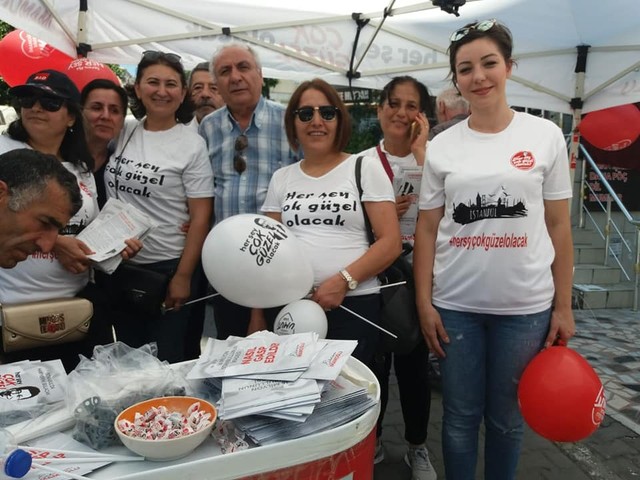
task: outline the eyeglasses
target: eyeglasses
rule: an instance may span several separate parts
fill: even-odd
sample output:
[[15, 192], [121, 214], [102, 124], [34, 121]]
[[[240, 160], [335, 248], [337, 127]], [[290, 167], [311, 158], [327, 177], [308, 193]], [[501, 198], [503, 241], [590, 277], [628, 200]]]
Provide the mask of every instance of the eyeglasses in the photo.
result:
[[468, 35], [471, 30], [477, 30], [482, 32], [486, 32], [496, 25], [497, 21], [496, 19], [491, 19], [478, 22], [473, 25], [466, 27], [461, 28], [453, 32], [450, 38], [450, 42], [456, 42]]
[[315, 110], [319, 112], [322, 120], [327, 121], [332, 121], [335, 119], [338, 112], [338, 108], [334, 106], [328, 105], [327, 106], [313, 107], [304, 107], [294, 110], [294, 113], [298, 118], [301, 122], [306, 123], [310, 122], [313, 118]]
[[50, 112], [58, 112], [63, 105], [65, 101], [64, 99], [56, 97], [38, 96], [24, 96], [22, 97], [18, 97], [17, 101], [20, 107], [29, 109], [33, 107], [37, 101], [43, 109]]
[[234, 147], [235, 153], [233, 161], [234, 161], [234, 168], [237, 173], [242, 174], [246, 169], [247, 165], [246, 160], [242, 154], [243, 151], [247, 149], [248, 145], [248, 141], [247, 137], [243, 133], [236, 138]]
[[179, 55], [172, 53], [168, 53], [159, 51], [151, 50], [143, 51], [142, 60], [151, 61], [151, 62], [156, 61], [160, 59], [165, 59], [170, 63], [177, 64], [181, 64], [181, 58]]

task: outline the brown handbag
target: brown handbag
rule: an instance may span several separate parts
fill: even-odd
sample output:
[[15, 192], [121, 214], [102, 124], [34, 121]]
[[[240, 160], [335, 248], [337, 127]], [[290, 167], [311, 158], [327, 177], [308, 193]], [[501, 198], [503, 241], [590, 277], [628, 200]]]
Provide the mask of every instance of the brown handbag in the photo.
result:
[[4, 352], [11, 352], [28, 349], [51, 346], [71, 342], [80, 341], [87, 336], [93, 312], [93, 304], [86, 298], [62, 298], [8, 305], [0, 305], [0, 317], [2, 321], [2, 341]]

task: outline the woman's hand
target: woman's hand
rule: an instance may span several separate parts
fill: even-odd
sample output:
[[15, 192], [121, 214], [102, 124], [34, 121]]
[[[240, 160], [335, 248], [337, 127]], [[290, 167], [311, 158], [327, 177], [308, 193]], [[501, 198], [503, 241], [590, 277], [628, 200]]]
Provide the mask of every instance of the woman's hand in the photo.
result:
[[188, 276], [176, 273], [170, 281], [164, 303], [165, 309], [174, 308], [175, 310], [179, 310], [185, 302], [189, 299], [191, 278]]
[[415, 120], [419, 126], [419, 131], [416, 137], [412, 139], [411, 146], [411, 151], [415, 158], [418, 165], [422, 166], [424, 163], [426, 155], [426, 147], [428, 140], [430, 126], [427, 118], [424, 113], [420, 112], [415, 118]]
[[87, 255], [95, 253], [82, 241], [70, 236], [65, 236], [59, 235], [54, 246], [54, 251], [58, 259], [64, 268], [71, 273], [76, 274], [82, 273], [87, 271], [90, 265], [90, 260]]
[[267, 330], [267, 324], [264, 315], [264, 309], [255, 309], [255, 308], [251, 310], [250, 321], [248, 326], [246, 336], [250, 335], [253, 333], [265, 330]]
[[142, 241], [136, 238], [132, 238], [125, 240], [126, 248], [121, 252], [122, 260], [128, 260], [132, 258], [142, 249], [143, 245]]
[[311, 299], [317, 303], [326, 311], [331, 310], [340, 306], [348, 290], [347, 284], [343, 277], [338, 273], [325, 280], [313, 293]]
[[399, 219], [407, 212], [411, 204], [411, 195], [397, 195], [396, 198], [396, 212]]
[[545, 342], [545, 348], [551, 346], [557, 342], [561, 342], [567, 344], [576, 333], [574, 316], [571, 308], [559, 309], [555, 307], [552, 311], [549, 332]]
[[432, 306], [428, 307], [426, 312], [419, 314], [421, 330], [430, 351], [440, 358], [444, 358], [446, 356], [439, 341], [449, 344], [449, 337], [444, 327], [440, 316], [437, 310]]

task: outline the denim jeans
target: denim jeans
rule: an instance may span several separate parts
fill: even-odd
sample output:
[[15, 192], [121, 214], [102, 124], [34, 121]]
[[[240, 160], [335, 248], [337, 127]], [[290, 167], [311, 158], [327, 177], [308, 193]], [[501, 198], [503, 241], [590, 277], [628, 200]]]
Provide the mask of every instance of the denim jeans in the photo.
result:
[[443, 453], [447, 480], [474, 480], [477, 460], [479, 427], [483, 419], [485, 423], [485, 479], [498, 480], [508, 480], [515, 479], [524, 426], [517, 399], [517, 391], [519, 380], [527, 364], [542, 348], [549, 328], [551, 309], [536, 314], [508, 316], [461, 312], [437, 308], [450, 339], [450, 344], [442, 344], [447, 357], [440, 360], [443, 398]]

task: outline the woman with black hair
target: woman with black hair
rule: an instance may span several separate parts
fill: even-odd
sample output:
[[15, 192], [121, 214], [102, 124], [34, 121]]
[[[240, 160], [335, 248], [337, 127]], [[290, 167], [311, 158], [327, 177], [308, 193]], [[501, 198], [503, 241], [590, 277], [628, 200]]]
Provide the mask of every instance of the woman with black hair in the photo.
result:
[[[128, 86], [132, 112], [139, 120], [126, 123], [107, 166], [104, 177], [108, 197], [117, 198], [136, 207], [154, 220], [158, 225], [144, 240], [144, 249], [130, 262], [150, 271], [164, 274], [170, 277], [164, 301], [165, 308], [172, 310], [165, 314], [140, 314], [128, 305], [118, 305], [115, 326], [118, 339], [136, 348], [151, 341], [157, 342], [159, 358], [172, 362], [184, 360], [186, 330], [189, 313], [188, 308], [181, 308], [195, 290], [194, 271], [200, 258], [202, 246], [210, 228], [213, 191], [213, 175], [203, 140], [188, 124], [194, 114], [188, 99], [185, 71], [178, 55], [148, 50], [139, 62], [135, 84]], [[186, 234], [180, 228], [189, 222], [189, 228]]]
[[[75, 85], [65, 74], [54, 70], [43, 70], [31, 75], [24, 84], [10, 89], [19, 118], [11, 123], [4, 135], [0, 136], [0, 153], [20, 148], [28, 148], [56, 156], [62, 163], [64, 167], [76, 176], [82, 197], [82, 207], [59, 233], [53, 252], [47, 253], [35, 252], [11, 270], [0, 269], [0, 303], [22, 303], [57, 298], [78, 296], [91, 299], [94, 285], [90, 283], [89, 248], [82, 242], [75, 238], [98, 214], [96, 186], [92, 172], [94, 162], [86, 143], [80, 104], [80, 95]], [[50, 347], [13, 353], [4, 357], [4, 361], [15, 361], [26, 358], [36, 358], [40, 359], [61, 358], [67, 370], [74, 368], [78, 361], [78, 353], [90, 355], [94, 345], [113, 341], [111, 329], [94, 315], [88, 340], [58, 347]]]

